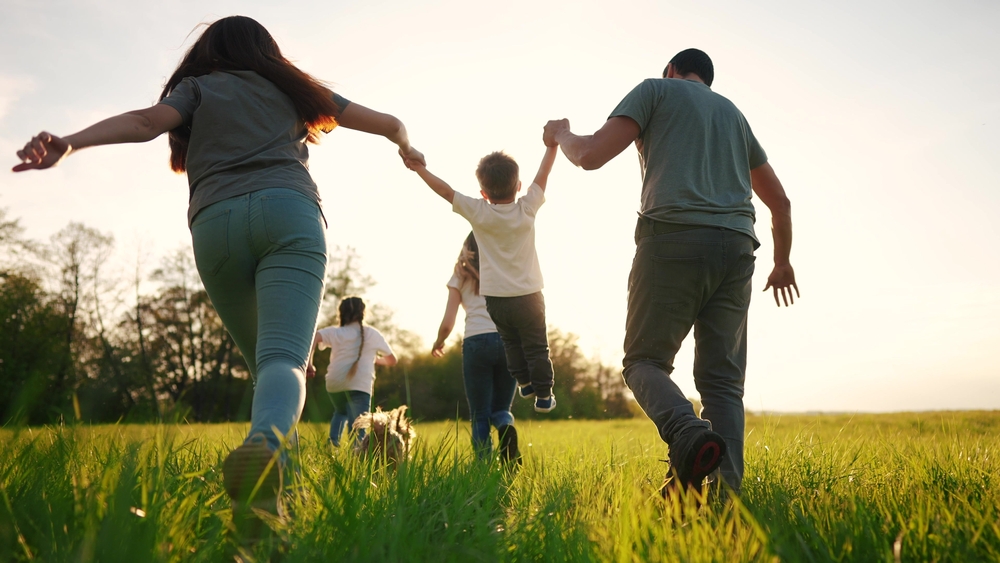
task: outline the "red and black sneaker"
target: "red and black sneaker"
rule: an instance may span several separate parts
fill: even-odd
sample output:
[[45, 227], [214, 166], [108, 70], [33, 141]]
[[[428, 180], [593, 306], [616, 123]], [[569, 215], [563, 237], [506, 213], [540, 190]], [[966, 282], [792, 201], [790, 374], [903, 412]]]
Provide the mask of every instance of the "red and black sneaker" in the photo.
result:
[[720, 466], [726, 453], [726, 445], [722, 436], [710, 430], [704, 429], [693, 440], [688, 448], [675, 454], [672, 447], [670, 453], [670, 462], [671, 468], [661, 492], [665, 497], [674, 489], [680, 488], [687, 489], [693, 488], [700, 490], [706, 477]]

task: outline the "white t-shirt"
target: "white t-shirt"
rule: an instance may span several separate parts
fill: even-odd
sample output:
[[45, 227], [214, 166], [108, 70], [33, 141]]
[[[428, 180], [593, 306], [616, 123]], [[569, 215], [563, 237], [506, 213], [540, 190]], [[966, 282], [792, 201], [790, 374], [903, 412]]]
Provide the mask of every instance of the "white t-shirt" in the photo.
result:
[[501, 204], [492, 204], [482, 199], [471, 198], [456, 192], [453, 202], [453, 211], [465, 217], [470, 223], [479, 247], [480, 275], [480, 293], [485, 296], [512, 297], [532, 294], [542, 290], [543, 281], [535, 247], [535, 235], [534, 222], [537, 211], [544, 202], [544, 191], [534, 182], [525, 195], [513, 203]]
[[[393, 355], [392, 350], [382, 335], [375, 329], [369, 326], [364, 326], [364, 347], [359, 360], [358, 353], [360, 341], [360, 326], [357, 322], [341, 327], [328, 327], [317, 331], [321, 339], [319, 349], [332, 348], [330, 363], [326, 376], [326, 390], [332, 393], [352, 390], [365, 392], [371, 394], [375, 378], [375, 364], [376, 354]], [[348, 373], [357, 358], [358, 365], [354, 376], [348, 377]]]
[[461, 303], [465, 311], [465, 327], [464, 338], [484, 334], [498, 332], [487, 310], [485, 296], [476, 294], [474, 281], [470, 279], [463, 283], [458, 274], [454, 274], [447, 284], [448, 288], [456, 288], [461, 294]]

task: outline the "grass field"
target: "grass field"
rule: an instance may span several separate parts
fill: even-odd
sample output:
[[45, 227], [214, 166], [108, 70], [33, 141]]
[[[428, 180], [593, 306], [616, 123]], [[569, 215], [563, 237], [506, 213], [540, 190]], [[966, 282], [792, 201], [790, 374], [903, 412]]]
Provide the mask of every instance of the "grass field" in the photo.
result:
[[[467, 423], [418, 423], [418, 448], [412, 460], [396, 473], [358, 462], [347, 452], [331, 452], [322, 425], [302, 425], [300, 447], [301, 471], [289, 503], [290, 515], [278, 530], [281, 548], [268, 552], [265, 544], [245, 559], [307, 561], [1000, 561], [1000, 411], [877, 415], [749, 416], [745, 487], [739, 500], [696, 509], [693, 502], [665, 503], [656, 493], [666, 469], [664, 448], [647, 420], [524, 423], [520, 427], [524, 466], [514, 477], [486, 464], [472, 462]], [[243, 425], [120, 426], [0, 430], [0, 561], [233, 561], [234, 545], [226, 531], [231, 516], [219, 473], [222, 459], [242, 439]]]

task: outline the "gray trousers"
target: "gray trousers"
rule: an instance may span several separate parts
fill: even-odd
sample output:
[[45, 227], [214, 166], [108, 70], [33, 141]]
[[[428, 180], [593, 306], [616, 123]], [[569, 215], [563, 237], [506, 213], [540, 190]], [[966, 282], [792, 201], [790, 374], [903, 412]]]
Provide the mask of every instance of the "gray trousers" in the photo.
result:
[[[743, 475], [744, 413], [743, 399], [747, 348], [747, 316], [751, 293], [751, 280], [754, 269], [754, 241], [744, 234], [722, 228], [696, 228], [637, 238], [637, 249], [630, 276], [623, 376], [639, 405], [655, 425], [662, 439], [672, 448], [685, 448], [695, 429], [711, 428], [726, 440], [727, 454], [720, 469], [722, 477], [734, 490], [739, 491]], [[694, 379], [703, 406], [700, 418], [671, 377], [676, 353], [693, 326], [695, 339]]]

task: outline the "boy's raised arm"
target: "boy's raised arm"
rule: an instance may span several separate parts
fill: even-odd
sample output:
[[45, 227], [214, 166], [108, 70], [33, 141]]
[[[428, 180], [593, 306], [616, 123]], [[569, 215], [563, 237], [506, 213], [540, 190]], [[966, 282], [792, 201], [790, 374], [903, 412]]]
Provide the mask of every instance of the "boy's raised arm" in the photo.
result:
[[537, 184], [543, 192], [546, 188], [547, 179], [550, 173], [558, 151], [558, 146], [546, 146], [546, 150], [533, 183]]
[[448, 184], [428, 171], [423, 163], [415, 160], [408, 159], [404, 160], [408, 168], [416, 172], [425, 183], [434, 191], [449, 203], [453, 203], [455, 192]]

